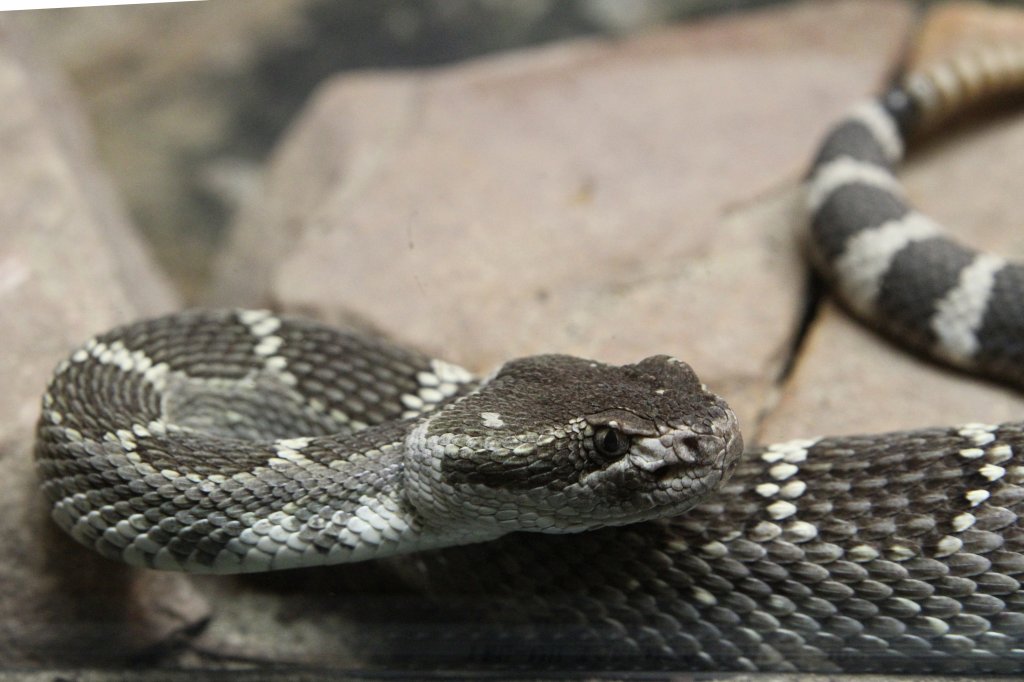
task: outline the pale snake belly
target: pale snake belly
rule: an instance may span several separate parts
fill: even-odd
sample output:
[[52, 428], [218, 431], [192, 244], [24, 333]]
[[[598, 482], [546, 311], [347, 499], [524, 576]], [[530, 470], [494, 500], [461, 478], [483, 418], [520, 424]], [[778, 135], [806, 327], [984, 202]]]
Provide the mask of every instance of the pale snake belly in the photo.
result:
[[[566, 649], [619, 665], [708, 669], [799, 670], [1024, 671], [1024, 463], [1024, 423], [951, 427], [889, 434], [794, 441], [745, 452], [731, 411], [681, 362], [660, 355], [622, 368], [560, 355], [513, 360], [487, 379], [387, 343], [260, 311], [188, 312], [129, 325], [92, 339], [59, 365], [44, 397], [35, 457], [55, 521], [77, 540], [106, 556], [141, 566], [201, 572], [248, 572], [348, 562], [491, 540], [426, 554], [419, 566], [432, 589], [469, 595], [513, 631], [530, 626], [515, 651]], [[808, 176], [812, 258], [851, 308], [898, 338], [949, 363], [1024, 384], [1024, 267], [959, 246], [907, 204], [891, 171], [911, 134], [979, 98], [1019, 89], [1024, 71], [1024, 50], [1000, 48], [975, 52], [931, 72], [916, 74], [878, 100], [860, 106], [828, 136]]]

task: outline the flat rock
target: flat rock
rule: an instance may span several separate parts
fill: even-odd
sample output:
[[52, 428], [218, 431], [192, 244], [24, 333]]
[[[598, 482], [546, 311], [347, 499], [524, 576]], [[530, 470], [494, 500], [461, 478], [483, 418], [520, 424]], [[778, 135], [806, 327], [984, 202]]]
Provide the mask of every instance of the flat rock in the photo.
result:
[[426, 72], [345, 77], [325, 85], [275, 156], [262, 197], [243, 211], [221, 265], [214, 302], [272, 305], [334, 321], [355, 319], [398, 339], [481, 371], [511, 357], [557, 350], [622, 363], [660, 352], [685, 357], [712, 386], [729, 392], [744, 421], [752, 422], [765, 403], [801, 314], [804, 280], [791, 239], [800, 216], [793, 187], [821, 133], [853, 99], [874, 90], [909, 24], [909, 9], [903, 2], [848, 2], [797, 5], [685, 26], [615, 43], [582, 41]]
[[140, 245], [102, 173], [96, 169], [91, 139], [64, 87], [44, 66], [35, 63], [19, 42], [18, 34], [6, 20], [0, 22], [0, 159], [0, 326], [4, 331], [4, 352], [0, 354], [0, 519], [0, 658], [4, 665], [118, 661], [153, 649], [206, 617], [206, 606], [181, 576], [130, 570], [102, 559], [63, 536], [49, 520], [33, 471], [31, 447], [40, 398], [51, 370], [71, 348], [97, 332], [133, 317], [164, 312], [176, 306], [177, 300]]
[[[210, 255], [217, 239], [216, 218], [225, 209], [234, 191], [244, 191], [245, 168], [239, 159], [222, 157], [241, 124], [236, 119], [240, 107], [259, 108], [259, 114], [275, 111], [276, 101], [261, 101], [258, 106], [246, 97], [257, 89], [252, 76], [264, 51], [312, 33], [302, 17], [318, 0], [276, 0], [269, 2], [223, 0], [219, 2], [118, 4], [17, 13], [11, 17], [12, 26], [31, 35], [37, 49], [57, 61], [78, 91], [79, 99], [95, 128], [94, 137], [106, 171], [112, 176], [142, 236], [153, 246], [157, 265], [164, 265], [180, 291], [187, 297], [205, 284]], [[261, 132], [247, 127], [247, 142], [258, 145]]]

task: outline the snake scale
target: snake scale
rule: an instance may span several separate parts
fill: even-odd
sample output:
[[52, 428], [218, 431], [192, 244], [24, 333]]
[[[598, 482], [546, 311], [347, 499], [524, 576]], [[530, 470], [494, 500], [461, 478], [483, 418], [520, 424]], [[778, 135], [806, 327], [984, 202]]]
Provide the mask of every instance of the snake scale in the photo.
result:
[[[466, 596], [499, 623], [511, 650], [535, 657], [553, 652], [600, 665], [732, 670], [1024, 671], [1024, 423], [980, 424], [876, 435], [801, 440], [745, 451], [732, 412], [682, 362], [662, 355], [620, 367], [555, 354], [510, 361], [486, 379], [389, 343], [262, 311], [192, 311], [124, 326], [90, 340], [59, 364], [43, 399], [36, 449], [37, 468], [56, 523], [78, 541], [113, 559], [152, 568], [231, 573], [342, 563], [431, 549], [413, 562], [433, 590]], [[955, 365], [1024, 385], [1024, 267], [958, 245], [907, 203], [892, 172], [908, 140], [978, 100], [1019, 90], [1024, 81], [1024, 49], [992, 46], [907, 77], [882, 97], [859, 106], [828, 135], [807, 177], [811, 258], [850, 308], [906, 343]]]

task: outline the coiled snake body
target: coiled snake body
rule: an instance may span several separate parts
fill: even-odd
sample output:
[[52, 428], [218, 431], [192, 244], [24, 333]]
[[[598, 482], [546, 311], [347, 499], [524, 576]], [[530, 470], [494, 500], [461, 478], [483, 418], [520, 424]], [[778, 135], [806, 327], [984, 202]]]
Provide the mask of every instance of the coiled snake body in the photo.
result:
[[[187, 312], [123, 327], [89, 341], [59, 365], [43, 400], [35, 457], [56, 522], [76, 539], [108, 557], [143, 566], [202, 572], [242, 572], [346, 562], [490, 540], [517, 530], [540, 531], [428, 554], [428, 580], [438, 589], [488, 594], [510, 623], [530, 622], [546, 635], [544, 646], [630, 657], [644, 665], [714, 669], [1024, 671], [1024, 462], [1024, 423], [965, 426], [880, 435], [795, 441], [745, 453], [731, 411], [681, 362], [661, 356], [619, 368], [560, 355], [514, 360], [481, 382], [459, 368], [382, 342], [259, 311]], [[1024, 385], [1024, 268], [956, 245], [904, 201], [891, 171], [910, 133], [982, 96], [1019, 88], [1024, 72], [1024, 51], [992, 48], [911, 78], [876, 101], [860, 106], [828, 136], [807, 181], [814, 260], [850, 306], [893, 335], [946, 361]]]

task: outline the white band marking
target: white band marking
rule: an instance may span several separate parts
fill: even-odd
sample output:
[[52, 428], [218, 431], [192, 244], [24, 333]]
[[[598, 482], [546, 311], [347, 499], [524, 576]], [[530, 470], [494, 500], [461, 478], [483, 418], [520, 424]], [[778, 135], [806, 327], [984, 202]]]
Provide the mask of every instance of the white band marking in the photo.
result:
[[983, 320], [988, 300], [994, 284], [996, 274], [1006, 266], [1006, 261], [998, 256], [987, 254], [979, 254], [972, 263], [961, 271], [957, 286], [950, 290], [936, 306], [936, 311], [929, 323], [937, 338], [937, 352], [952, 362], [959, 364], [969, 363], [979, 348], [977, 332]]
[[807, 203], [811, 215], [817, 212], [834, 191], [841, 187], [855, 183], [868, 185], [886, 190], [900, 197], [904, 194], [902, 187], [892, 173], [886, 168], [847, 156], [841, 156], [818, 168], [809, 182], [807, 192]]
[[866, 127], [882, 148], [887, 161], [894, 164], [903, 158], [903, 142], [896, 123], [886, 110], [875, 99], [856, 105], [847, 118], [861, 123]]
[[848, 241], [842, 254], [836, 259], [834, 267], [840, 289], [844, 294], [849, 305], [862, 314], [869, 315], [873, 312], [883, 277], [888, 271], [896, 255], [911, 242], [923, 240], [941, 234], [942, 230], [932, 219], [913, 211], [897, 220], [888, 221], [876, 227], [860, 231]]

